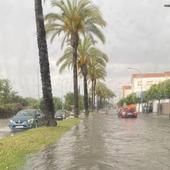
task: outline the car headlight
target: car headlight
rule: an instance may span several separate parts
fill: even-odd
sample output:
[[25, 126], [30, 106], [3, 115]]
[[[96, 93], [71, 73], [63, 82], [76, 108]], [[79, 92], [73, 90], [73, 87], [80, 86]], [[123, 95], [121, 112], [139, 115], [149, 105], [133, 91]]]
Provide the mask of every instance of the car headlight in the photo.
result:
[[24, 121], [23, 124], [27, 124], [27, 121]]
[[12, 120], [10, 120], [10, 123], [14, 123], [14, 121]]
[[29, 119], [28, 122], [29, 124], [33, 124], [34, 120], [35, 119]]
[[127, 112], [122, 112], [122, 115], [125, 115], [126, 113]]

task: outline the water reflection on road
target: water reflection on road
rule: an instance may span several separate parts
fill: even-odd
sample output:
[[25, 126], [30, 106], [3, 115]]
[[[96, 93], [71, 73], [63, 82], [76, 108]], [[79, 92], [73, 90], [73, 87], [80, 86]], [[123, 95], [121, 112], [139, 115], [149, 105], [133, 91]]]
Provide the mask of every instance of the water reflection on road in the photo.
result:
[[12, 130], [8, 127], [9, 121], [9, 119], [0, 119], [0, 139], [4, 138], [6, 136], [13, 136], [17, 134], [18, 133], [26, 131], [26, 129], [18, 129], [14, 131], [10, 131]]
[[0, 119], [0, 139], [5, 136], [9, 135], [10, 134], [10, 130], [8, 126], [9, 119]]
[[29, 159], [24, 170], [115, 170], [170, 170], [170, 121], [167, 117], [163, 117], [143, 114], [136, 119], [119, 119], [112, 111], [108, 114], [102, 113], [97, 113], [92, 115], [87, 119], [86, 119], [79, 125], [63, 136], [60, 141], [51, 147], [48, 148]]

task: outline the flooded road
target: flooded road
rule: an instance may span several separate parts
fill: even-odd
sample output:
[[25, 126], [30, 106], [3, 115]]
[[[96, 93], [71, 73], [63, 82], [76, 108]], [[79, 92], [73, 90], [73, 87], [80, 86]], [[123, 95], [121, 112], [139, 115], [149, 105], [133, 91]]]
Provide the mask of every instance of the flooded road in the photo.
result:
[[4, 137], [5, 136], [9, 135], [11, 132], [8, 126], [9, 120], [10, 119], [0, 119], [0, 139]]
[[28, 160], [24, 170], [170, 170], [170, 120], [166, 117], [160, 117], [152, 115], [141, 114], [137, 119], [119, 119], [116, 114], [110, 111], [109, 114], [101, 113], [92, 114], [89, 118], [84, 120], [80, 125], [74, 128], [63, 136], [59, 142], [35, 155]]

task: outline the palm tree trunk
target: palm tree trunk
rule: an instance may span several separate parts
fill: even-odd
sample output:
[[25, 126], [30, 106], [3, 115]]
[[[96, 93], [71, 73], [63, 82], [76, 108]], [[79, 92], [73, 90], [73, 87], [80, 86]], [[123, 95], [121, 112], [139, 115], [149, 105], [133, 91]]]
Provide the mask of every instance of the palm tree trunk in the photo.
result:
[[81, 71], [83, 76], [84, 82], [84, 102], [85, 114], [88, 115], [89, 114], [88, 103], [88, 93], [87, 78], [88, 70], [87, 69], [87, 65], [85, 64], [84, 63], [81, 67]]
[[96, 103], [97, 101], [97, 113], [99, 110], [99, 98], [101, 98], [97, 95], [96, 94], [97, 99]]
[[37, 40], [39, 51], [39, 59], [41, 75], [42, 87], [43, 96], [43, 100], [46, 118], [46, 125], [49, 126], [56, 126], [57, 124], [54, 118], [54, 113], [55, 113], [53, 100], [52, 95], [51, 81], [50, 74], [49, 64], [47, 47], [46, 38], [46, 34], [44, 24], [44, 19], [42, 5], [42, 1], [40, 0], [35, 0], [35, 16], [36, 20], [37, 36]]
[[84, 100], [85, 114], [88, 115], [89, 114], [88, 105], [88, 94], [87, 81], [87, 77], [85, 74], [84, 79]]
[[73, 76], [74, 92], [74, 116], [77, 117], [79, 116], [79, 106], [78, 91], [78, 83], [77, 68], [77, 52], [79, 37], [78, 38], [78, 33], [73, 33], [71, 37], [71, 44], [73, 51]]
[[95, 110], [96, 97], [95, 99], [96, 95], [96, 80], [94, 80], [94, 84], [93, 87], [94, 85], [93, 90], [93, 97], [94, 95], [93, 99], [94, 97], [93, 104]]
[[93, 93], [94, 89], [94, 80], [92, 80], [91, 85], [92, 93], [91, 91], [92, 99], [91, 103], [92, 111], [94, 111], [94, 104], [93, 106], [94, 102], [94, 91]]
[[102, 97], [100, 97], [99, 101], [100, 99], [99, 104], [100, 102], [99, 107], [101, 110], [102, 106]]

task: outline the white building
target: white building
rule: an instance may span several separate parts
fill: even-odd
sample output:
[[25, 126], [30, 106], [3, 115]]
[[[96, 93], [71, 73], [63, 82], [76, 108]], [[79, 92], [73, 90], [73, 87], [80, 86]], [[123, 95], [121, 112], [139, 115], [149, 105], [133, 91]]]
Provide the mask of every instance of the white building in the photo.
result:
[[[161, 73], [152, 73], [138, 74], [134, 74], [133, 73], [131, 82], [132, 84], [132, 92], [138, 94], [136, 95], [141, 96], [141, 92], [147, 91], [152, 85], [160, 83], [166, 80], [170, 79], [170, 72], [165, 72]], [[153, 112], [157, 112], [157, 107], [158, 101], [154, 101], [153, 104]], [[169, 100], [165, 100], [163, 101], [161, 102], [168, 105], [169, 105]], [[168, 113], [170, 112], [165, 111]]]
[[141, 91], [145, 91], [149, 89], [153, 84], [157, 84], [168, 79], [170, 79], [170, 72], [166, 72], [162, 73], [151, 73], [137, 74], [133, 74], [132, 77], [132, 92], [135, 93], [139, 93], [140, 95]]
[[132, 93], [132, 87], [129, 85], [126, 85], [122, 86], [122, 98], [126, 98], [128, 95]]

